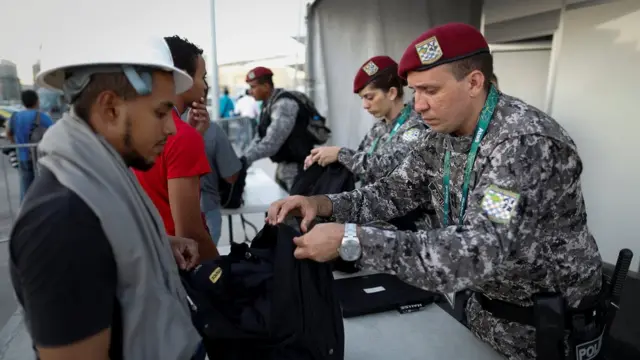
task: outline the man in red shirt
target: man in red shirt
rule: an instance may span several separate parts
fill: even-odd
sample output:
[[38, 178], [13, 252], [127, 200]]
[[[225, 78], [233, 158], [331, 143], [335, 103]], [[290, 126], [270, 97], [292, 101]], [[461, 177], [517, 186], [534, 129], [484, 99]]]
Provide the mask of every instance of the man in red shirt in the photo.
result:
[[175, 135], [169, 137], [163, 151], [152, 168], [146, 172], [134, 170], [139, 181], [157, 208], [163, 220], [167, 234], [189, 238], [197, 241], [201, 262], [218, 256], [217, 250], [204, 224], [200, 208], [200, 177], [211, 171], [206, 155], [203, 137], [196, 129], [182, 120], [179, 116], [191, 106], [200, 113], [207, 113], [201, 111], [207, 85], [205, 81], [206, 68], [202, 49], [184, 39], [175, 36], [164, 38], [170, 48], [175, 66], [187, 72], [193, 79], [193, 88], [177, 96], [172, 114], [176, 129]]

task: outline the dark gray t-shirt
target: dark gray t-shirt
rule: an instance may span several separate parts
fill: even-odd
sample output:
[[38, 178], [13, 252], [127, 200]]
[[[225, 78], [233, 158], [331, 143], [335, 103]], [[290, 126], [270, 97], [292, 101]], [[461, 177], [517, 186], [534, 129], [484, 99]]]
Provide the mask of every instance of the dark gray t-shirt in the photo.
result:
[[206, 212], [218, 208], [220, 201], [218, 187], [219, 177], [225, 178], [231, 176], [240, 171], [242, 165], [223, 129], [213, 121], [204, 136], [205, 147], [208, 160], [212, 171], [201, 177], [201, 211]]

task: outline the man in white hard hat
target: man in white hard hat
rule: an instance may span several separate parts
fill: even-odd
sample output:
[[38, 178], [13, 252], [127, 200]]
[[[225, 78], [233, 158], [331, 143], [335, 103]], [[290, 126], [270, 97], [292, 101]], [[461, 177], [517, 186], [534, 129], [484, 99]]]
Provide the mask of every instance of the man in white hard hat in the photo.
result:
[[169, 48], [163, 38], [127, 37], [104, 37], [97, 41], [75, 41], [71, 36], [42, 54], [42, 71], [36, 78], [38, 85], [63, 90], [72, 107], [45, 135], [39, 146], [39, 174], [25, 198], [10, 238], [11, 276], [18, 300], [24, 311], [27, 326], [41, 360], [66, 359], [144, 359], [189, 360], [196, 353], [201, 339], [191, 322], [190, 313], [176, 263], [183, 269], [191, 267], [197, 260], [197, 248], [192, 240], [166, 236], [159, 214], [129, 168], [143, 170], [151, 168], [169, 136], [177, 131], [171, 115], [175, 95], [189, 89], [193, 82], [190, 76], [174, 66]]

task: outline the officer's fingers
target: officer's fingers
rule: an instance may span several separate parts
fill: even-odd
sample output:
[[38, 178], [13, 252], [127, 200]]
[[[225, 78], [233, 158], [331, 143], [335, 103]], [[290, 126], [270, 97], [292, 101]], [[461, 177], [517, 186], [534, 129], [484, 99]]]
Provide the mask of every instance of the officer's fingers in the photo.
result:
[[276, 222], [278, 223], [282, 223], [287, 215], [291, 212], [295, 210], [300, 208], [299, 202], [297, 201], [293, 198], [289, 198], [285, 200], [285, 202], [281, 205], [277, 214]]
[[318, 153], [319, 151], [320, 153], [321, 148], [314, 148], [311, 150], [311, 154], [314, 155]]
[[301, 222], [301, 230], [305, 233], [309, 231], [312, 223], [315, 219], [316, 215], [314, 210], [310, 209], [304, 209], [303, 212], [303, 218]]
[[303, 236], [297, 237], [293, 239], [295, 246], [296, 244], [296, 248], [294, 251], [294, 257], [298, 259], [304, 259], [309, 257], [310, 255], [308, 248], [307, 246], [306, 248], [306, 242], [304, 234]]
[[267, 212], [267, 219], [266, 219], [269, 224], [274, 225], [276, 224], [277, 217], [281, 207], [284, 200], [280, 200], [271, 204]]

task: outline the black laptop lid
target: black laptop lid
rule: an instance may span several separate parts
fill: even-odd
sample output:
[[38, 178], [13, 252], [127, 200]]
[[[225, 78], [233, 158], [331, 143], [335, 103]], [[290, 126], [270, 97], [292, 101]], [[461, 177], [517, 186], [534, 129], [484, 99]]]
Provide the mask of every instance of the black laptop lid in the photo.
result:
[[437, 294], [415, 287], [404, 282], [394, 275], [386, 274], [373, 274], [369, 275], [345, 278], [334, 280], [335, 292], [340, 302], [343, 312], [343, 317], [347, 318], [394, 310], [405, 312], [415, 311], [435, 301]]

